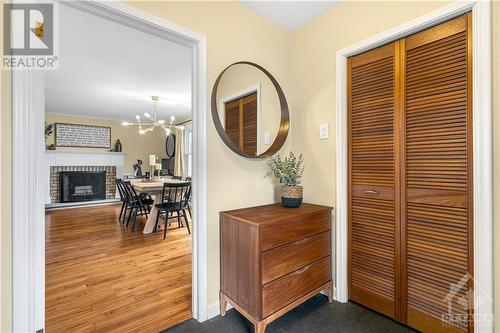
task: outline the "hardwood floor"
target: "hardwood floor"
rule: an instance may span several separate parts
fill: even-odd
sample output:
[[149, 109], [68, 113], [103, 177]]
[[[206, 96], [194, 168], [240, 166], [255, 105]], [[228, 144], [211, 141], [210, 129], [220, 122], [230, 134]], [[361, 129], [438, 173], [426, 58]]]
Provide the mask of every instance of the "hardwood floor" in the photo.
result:
[[146, 235], [142, 234], [144, 218], [138, 219], [139, 224], [134, 233], [119, 224], [118, 219], [120, 205], [110, 205], [98, 207], [46, 211], [46, 333], [71, 332], [158, 332], [191, 318], [191, 237], [185, 228], [177, 229], [177, 222], [173, 223], [167, 232], [167, 240], [162, 240], [163, 232]]

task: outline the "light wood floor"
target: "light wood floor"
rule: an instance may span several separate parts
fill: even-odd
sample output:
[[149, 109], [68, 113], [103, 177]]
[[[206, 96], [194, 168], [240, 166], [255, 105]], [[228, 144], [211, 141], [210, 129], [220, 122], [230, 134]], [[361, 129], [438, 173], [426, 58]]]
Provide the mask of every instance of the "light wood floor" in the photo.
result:
[[177, 229], [177, 223], [172, 223], [167, 232], [167, 240], [162, 240], [163, 232], [147, 235], [142, 234], [144, 222], [142, 218], [134, 233], [120, 225], [117, 219], [120, 205], [93, 207], [46, 211], [46, 332], [51, 333], [84, 332], [157, 332], [191, 318], [191, 237], [185, 228]]

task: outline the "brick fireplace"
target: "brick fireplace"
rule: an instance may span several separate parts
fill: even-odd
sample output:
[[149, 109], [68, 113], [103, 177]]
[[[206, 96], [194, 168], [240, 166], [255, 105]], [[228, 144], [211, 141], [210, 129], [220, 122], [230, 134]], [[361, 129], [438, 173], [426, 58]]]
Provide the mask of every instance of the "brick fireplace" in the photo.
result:
[[[78, 172], [89, 173], [105, 173], [105, 200], [118, 198], [115, 182], [115, 178], [122, 178], [124, 174], [124, 157], [125, 153], [119, 152], [81, 151], [73, 151], [57, 150], [51, 151], [47, 150], [45, 154], [46, 181], [45, 179], [46, 189], [45, 202], [46, 206], [53, 207], [66, 204], [60, 202], [60, 178], [63, 172], [74, 173]], [[78, 184], [83, 186], [78, 188], [79, 195], [88, 190], [85, 184]], [[101, 186], [98, 191], [100, 198], [103, 198]], [[72, 187], [73, 192], [76, 189]]]
[[114, 199], [116, 196], [116, 187], [115, 183], [116, 175], [116, 166], [50, 166], [50, 203], [61, 203], [61, 195], [60, 191], [61, 187], [60, 180], [60, 176], [61, 172], [105, 172], [105, 199]]

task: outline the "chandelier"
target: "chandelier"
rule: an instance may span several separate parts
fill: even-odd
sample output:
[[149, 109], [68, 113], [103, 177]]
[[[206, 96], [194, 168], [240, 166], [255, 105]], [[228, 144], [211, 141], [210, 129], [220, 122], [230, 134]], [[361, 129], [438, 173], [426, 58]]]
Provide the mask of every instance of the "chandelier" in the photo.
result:
[[172, 128], [175, 128], [174, 122], [176, 118], [172, 115], [168, 124], [165, 120], [157, 119], [157, 104], [159, 100], [159, 96], [151, 96], [154, 103], [154, 112], [152, 117], [150, 113], [146, 112], [145, 111], [144, 115], [148, 120], [148, 122], [141, 122], [141, 117], [138, 115], [136, 115], [136, 122], [132, 123], [125, 121], [121, 124], [124, 126], [137, 126], [140, 134], [144, 134], [148, 132], [152, 132], [155, 128], [159, 127], [164, 129], [166, 136], [170, 135]]

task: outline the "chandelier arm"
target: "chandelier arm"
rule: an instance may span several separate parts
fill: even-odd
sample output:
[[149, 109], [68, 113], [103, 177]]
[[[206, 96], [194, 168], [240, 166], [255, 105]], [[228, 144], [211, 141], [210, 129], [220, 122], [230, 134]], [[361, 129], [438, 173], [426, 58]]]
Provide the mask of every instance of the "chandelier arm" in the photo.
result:
[[158, 123], [157, 116], [157, 105], [159, 98], [158, 96], [151, 96], [153, 101], [154, 101], [154, 118], [148, 117], [153, 121], [149, 123], [142, 123], [140, 117], [136, 116], [137, 121], [134, 123], [123, 122], [124, 127], [125, 126], [134, 126], [138, 127], [140, 134], [144, 134], [146, 132], [152, 132], [156, 127], [160, 127], [170, 131], [172, 127], [172, 121], [168, 126], [163, 122], [165, 121], [161, 121], [162, 123]]

